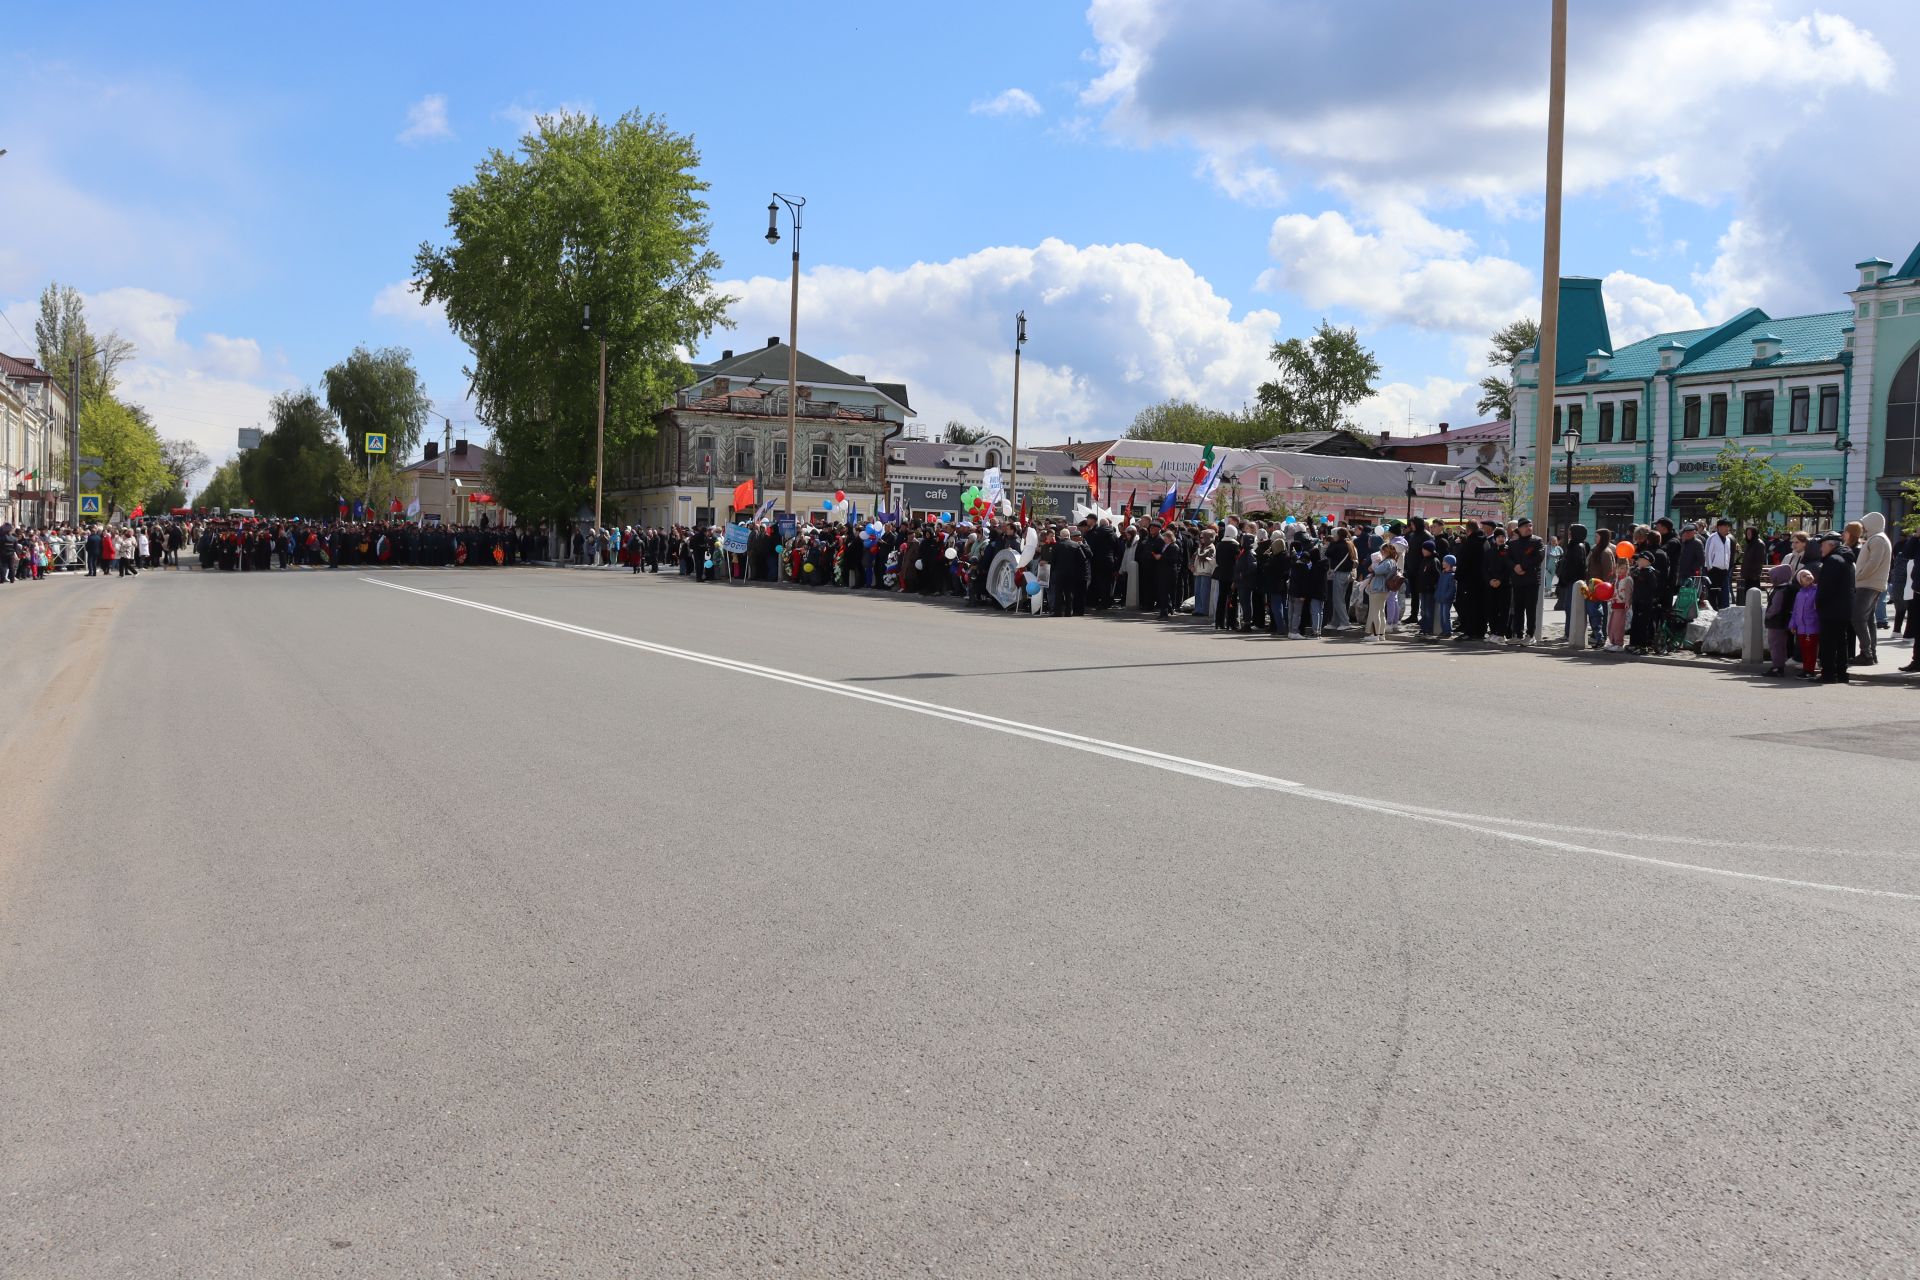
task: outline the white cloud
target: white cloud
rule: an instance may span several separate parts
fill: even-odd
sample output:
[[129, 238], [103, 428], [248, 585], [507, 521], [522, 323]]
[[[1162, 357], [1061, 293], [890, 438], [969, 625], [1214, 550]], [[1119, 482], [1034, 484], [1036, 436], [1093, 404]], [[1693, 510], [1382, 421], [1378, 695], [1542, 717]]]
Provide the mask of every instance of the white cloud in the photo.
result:
[[589, 117], [594, 114], [591, 102], [564, 101], [550, 106], [533, 106], [524, 98], [499, 108], [494, 114], [495, 119], [511, 124], [518, 135], [524, 136], [535, 131], [538, 120], [543, 117], [565, 117], [572, 116]]
[[1044, 109], [1031, 93], [1018, 87], [1008, 89], [990, 98], [974, 101], [969, 108], [970, 114], [1000, 117], [1017, 115], [1031, 117], [1041, 115]]
[[1404, 323], [1428, 330], [1483, 334], [1510, 320], [1537, 310], [1538, 286], [1533, 271], [1506, 258], [1473, 254], [1473, 240], [1460, 230], [1439, 226], [1408, 205], [1387, 203], [1372, 214], [1373, 231], [1361, 231], [1340, 212], [1282, 215], [1274, 221], [1269, 240], [1269, 254], [1277, 265], [1261, 275], [1260, 287], [1294, 293], [1315, 308], [1346, 308], [1379, 323]]
[[1656, 333], [1704, 327], [1707, 322], [1700, 308], [1690, 296], [1668, 285], [1617, 269], [1604, 278], [1602, 286], [1612, 340], [1616, 350]]
[[[1717, 256], [1707, 270], [1694, 274], [1693, 283], [1706, 297], [1706, 312], [1718, 322], [1728, 319], [1747, 307], [1760, 306], [1775, 314], [1783, 314], [1783, 297], [1791, 291], [1791, 283], [1781, 271], [1781, 264], [1789, 259], [1778, 236], [1749, 221], [1735, 219], [1717, 242]], [[1832, 310], [1846, 305], [1841, 292], [1854, 283], [1849, 275], [1835, 275]]]
[[1372, 395], [1355, 406], [1350, 415], [1353, 422], [1364, 430], [1375, 432], [1388, 431], [1397, 436], [1417, 435], [1436, 430], [1439, 422], [1463, 425], [1479, 421], [1473, 407], [1479, 393], [1475, 384], [1436, 376], [1427, 378], [1423, 383], [1394, 382], [1382, 386]]
[[409, 145], [451, 139], [454, 135], [447, 116], [447, 97], [443, 94], [436, 93], [427, 95], [408, 107], [405, 127], [397, 136], [397, 141]]
[[[1119, 136], [1142, 143], [1185, 141], [1212, 155], [1234, 157], [1257, 151], [1347, 192], [1399, 189], [1426, 203], [1451, 195], [1504, 204], [1539, 190], [1545, 111], [1545, 6], [1520, 0], [1486, 0], [1468, 22], [1447, 6], [1409, 6], [1402, 0], [1345, 0], [1336, 20], [1313, 0], [1094, 0], [1087, 11], [1102, 71], [1081, 95]], [[1570, 45], [1566, 180], [1570, 193], [1628, 180], [1649, 180], [1663, 193], [1699, 201], [1732, 192], [1835, 96], [1890, 89], [1894, 63], [1878, 37], [1845, 17], [1800, 8], [1803, 0], [1716, 0], [1680, 7], [1653, 0], [1616, 0], [1603, 22], [1581, 23]]]
[[[98, 332], [114, 331], [134, 344], [134, 356], [120, 367], [117, 395], [148, 410], [163, 437], [192, 439], [216, 464], [235, 451], [237, 428], [269, 424], [267, 408], [271, 396], [298, 383], [278, 361], [268, 361], [255, 339], [207, 333], [195, 340], [181, 333], [182, 322], [192, 308], [185, 300], [146, 288], [119, 287], [83, 295], [89, 325]], [[29, 336], [38, 302], [28, 299], [9, 303], [4, 309], [7, 321]]]
[[[1273, 311], [1256, 310], [1234, 319], [1231, 304], [1181, 260], [1141, 244], [1075, 246], [1050, 238], [1035, 247], [995, 247], [945, 262], [917, 263], [902, 270], [820, 267], [806, 273], [801, 284], [800, 345], [803, 350], [870, 379], [906, 382], [922, 423], [937, 427], [952, 418], [1003, 428], [1010, 422], [1013, 316], [1025, 308], [1031, 337], [1022, 360], [1021, 439], [1039, 442], [1118, 433], [1144, 404], [1176, 396], [1219, 407], [1239, 407], [1272, 371], [1266, 356], [1281, 321]], [[748, 342], [787, 330], [788, 281], [757, 277], [720, 286], [738, 299], [732, 311], [739, 331]], [[709, 348], [737, 344], [721, 336]]]
[[394, 319], [440, 329], [447, 328], [445, 304], [439, 301], [424, 305], [412, 280], [401, 280], [382, 287], [375, 295], [370, 310], [376, 316]]

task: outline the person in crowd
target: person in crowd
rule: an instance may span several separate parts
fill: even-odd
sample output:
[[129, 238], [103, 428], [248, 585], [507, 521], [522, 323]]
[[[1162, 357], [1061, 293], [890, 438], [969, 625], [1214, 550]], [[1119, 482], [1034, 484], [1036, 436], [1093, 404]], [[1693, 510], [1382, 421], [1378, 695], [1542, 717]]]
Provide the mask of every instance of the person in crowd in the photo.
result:
[[1525, 647], [1538, 637], [1538, 608], [1540, 585], [1545, 568], [1545, 548], [1540, 539], [1534, 535], [1531, 518], [1523, 516], [1516, 523], [1515, 533], [1509, 540], [1507, 552], [1512, 582], [1512, 620], [1510, 631], [1512, 642]]
[[1841, 534], [1830, 532], [1822, 536], [1823, 554], [1815, 592], [1820, 631], [1819, 642], [1820, 679], [1826, 683], [1850, 683], [1849, 664], [1856, 603], [1856, 579], [1854, 555]]
[[1784, 563], [1767, 567], [1768, 582], [1772, 589], [1767, 599], [1763, 616], [1770, 664], [1764, 674], [1770, 677], [1782, 677], [1793, 646], [1792, 623], [1795, 598], [1800, 588], [1795, 580], [1795, 571]]
[[1881, 608], [1892, 578], [1893, 547], [1885, 531], [1887, 519], [1882, 512], [1872, 511], [1865, 514], [1860, 522], [1849, 522], [1848, 530], [1857, 529], [1854, 570], [1855, 584], [1851, 618], [1855, 661], [1866, 667], [1877, 663], [1877, 647]]
[[1576, 610], [1584, 609], [1587, 603], [1578, 599], [1575, 588], [1578, 583], [1593, 576], [1588, 571], [1592, 549], [1588, 541], [1588, 529], [1584, 524], [1574, 523], [1569, 527], [1567, 540], [1554, 570], [1554, 580], [1558, 608], [1566, 617], [1566, 635], [1570, 638], [1574, 633], [1575, 626], [1581, 624], [1576, 619]]
[[1235, 565], [1242, 551], [1235, 527], [1228, 524], [1224, 529], [1216, 548], [1214, 575], [1214, 630], [1219, 631], [1232, 631], [1237, 629], [1237, 602], [1233, 589], [1235, 578]]
[[1214, 530], [1209, 529], [1201, 531], [1190, 561], [1190, 569], [1194, 582], [1194, 615], [1198, 617], [1211, 617], [1212, 611], [1213, 574], [1217, 566], [1217, 549]]
[[1143, 576], [1143, 594], [1150, 586], [1158, 611], [1157, 616], [1163, 620], [1170, 618], [1172, 609], [1178, 602], [1175, 597], [1182, 551], [1171, 528], [1163, 528], [1157, 540], [1149, 545], [1147, 571]]
[[[1328, 629], [1339, 632], [1348, 630], [1354, 625], [1349, 606], [1356, 567], [1356, 543], [1350, 540], [1348, 528], [1342, 526], [1335, 529], [1325, 554], [1330, 610], [1328, 617]], [[1361, 548], [1361, 553], [1371, 555], [1370, 551]], [[1369, 533], [1361, 535], [1367, 539], [1373, 536]]]
[[1661, 553], [1651, 547], [1643, 547], [1633, 556], [1631, 572], [1632, 583], [1630, 596], [1632, 605], [1629, 627], [1630, 646], [1636, 653], [1651, 653], [1658, 645], [1658, 632], [1668, 614], [1664, 591], [1665, 585], [1655, 558]]
[[[1088, 590], [1092, 576], [1091, 556], [1081, 539], [1080, 529], [1066, 525], [1059, 532], [1050, 562], [1049, 589], [1053, 597], [1052, 612], [1057, 617], [1081, 617], [1086, 611]], [[988, 552], [988, 561], [999, 550], [997, 541]]]
[[1717, 520], [1713, 532], [1706, 536], [1703, 554], [1705, 572], [1709, 585], [1709, 600], [1716, 612], [1728, 608], [1734, 549], [1731, 521], [1723, 517]]
[[1451, 553], [1439, 556], [1439, 567], [1432, 595], [1432, 630], [1429, 637], [1437, 641], [1451, 638], [1453, 606], [1458, 592], [1457, 557]]
[[1633, 562], [1621, 560], [1616, 555], [1613, 560], [1612, 595], [1604, 602], [1607, 609], [1606, 651], [1619, 652], [1626, 650], [1633, 621], [1634, 583]]
[[1398, 545], [1389, 541], [1375, 555], [1369, 567], [1365, 590], [1367, 607], [1364, 642], [1378, 642], [1384, 640], [1387, 630], [1387, 601], [1390, 594], [1397, 593], [1402, 584], [1402, 577]]
[[1282, 533], [1276, 528], [1262, 546], [1258, 557], [1260, 589], [1266, 604], [1269, 636], [1282, 636], [1288, 631], [1290, 583], [1293, 556]]
[[1790, 626], [1798, 648], [1803, 680], [1817, 680], [1820, 657], [1820, 632], [1821, 626], [1816, 595], [1816, 577], [1814, 571], [1803, 567], [1794, 572], [1795, 594], [1791, 605]]
[[1481, 555], [1481, 568], [1485, 584], [1486, 633], [1497, 643], [1504, 643], [1509, 639], [1513, 610], [1513, 584], [1507, 530], [1496, 523], [1489, 521], [1488, 537]]
[[1764, 580], [1770, 580], [1767, 570], [1771, 567], [1769, 551], [1757, 527], [1748, 526], [1744, 532], [1740, 550], [1739, 571], [1740, 603], [1744, 603], [1750, 591], [1759, 588]]
[[1244, 540], [1242, 553], [1236, 558], [1234, 573], [1234, 590], [1240, 613], [1239, 631], [1251, 631], [1264, 629], [1264, 610], [1260, 582], [1258, 554], [1261, 548], [1262, 532], [1250, 524], [1243, 532]]
[[[1611, 530], [1603, 528], [1598, 530], [1594, 543], [1586, 558], [1586, 577], [1588, 581], [1610, 584], [1616, 580], [1616, 546]], [[1590, 647], [1598, 648], [1605, 642], [1608, 628], [1608, 601], [1590, 596], [1585, 605]]]

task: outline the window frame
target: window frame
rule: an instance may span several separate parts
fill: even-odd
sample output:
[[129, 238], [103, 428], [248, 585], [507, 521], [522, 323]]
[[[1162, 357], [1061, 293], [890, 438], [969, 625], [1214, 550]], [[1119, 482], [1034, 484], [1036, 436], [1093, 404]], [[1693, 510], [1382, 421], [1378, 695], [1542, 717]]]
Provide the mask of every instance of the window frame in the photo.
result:
[[1622, 401], [1620, 407], [1620, 420], [1618, 432], [1618, 440], [1623, 443], [1637, 443], [1638, 409], [1640, 403], [1636, 400]]
[[1708, 415], [1706, 429], [1706, 438], [1725, 438], [1727, 434], [1728, 420], [1730, 405], [1730, 394], [1723, 392], [1715, 392], [1708, 397]]
[[831, 445], [825, 441], [813, 441], [810, 450], [810, 478], [816, 480], [824, 480], [831, 477]]
[[1598, 407], [1596, 444], [1614, 443], [1616, 408], [1613, 402], [1602, 402]]
[[1795, 387], [1790, 389], [1790, 396], [1788, 434], [1806, 434], [1810, 432], [1812, 421], [1812, 387]]
[[[1819, 400], [1814, 429], [1816, 433], [1837, 434], [1839, 428], [1840, 388], [1832, 383], [1819, 386]], [[1832, 405], [1832, 426], [1828, 425], [1827, 407]]]
[[[1743, 436], [1774, 434], [1774, 418], [1776, 394], [1772, 388], [1765, 388], [1743, 392]], [[1765, 412], [1756, 412], [1756, 405], [1763, 406]], [[1764, 425], [1755, 425], [1760, 419], [1764, 419]]]
[[1683, 397], [1682, 439], [1700, 439], [1703, 421], [1702, 414], [1702, 397], [1697, 395]]
[[866, 452], [864, 443], [848, 443], [845, 448], [847, 480], [864, 480], [866, 476]]

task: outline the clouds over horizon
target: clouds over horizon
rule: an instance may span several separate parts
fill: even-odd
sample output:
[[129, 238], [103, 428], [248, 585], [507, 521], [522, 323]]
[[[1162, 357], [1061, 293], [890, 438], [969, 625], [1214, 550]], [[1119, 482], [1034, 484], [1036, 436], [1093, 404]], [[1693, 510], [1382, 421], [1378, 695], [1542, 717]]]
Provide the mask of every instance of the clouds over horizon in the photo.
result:
[[[864, 270], [824, 266], [803, 273], [799, 343], [803, 350], [870, 379], [907, 382], [921, 424], [936, 430], [951, 418], [999, 428], [1011, 421], [1013, 316], [1026, 309], [1030, 341], [1022, 358], [1021, 436], [1036, 443], [1119, 433], [1147, 403], [1176, 396], [1229, 409], [1243, 404], [1270, 370], [1266, 355], [1281, 326], [1277, 313], [1256, 309], [1234, 319], [1232, 305], [1184, 261], [1142, 244], [1076, 246], [1051, 237], [1034, 247], [992, 247], [949, 261]], [[786, 278], [755, 277], [718, 286], [735, 297], [736, 330], [746, 342], [787, 329], [788, 285]], [[717, 334], [702, 350], [739, 345], [730, 335]]]

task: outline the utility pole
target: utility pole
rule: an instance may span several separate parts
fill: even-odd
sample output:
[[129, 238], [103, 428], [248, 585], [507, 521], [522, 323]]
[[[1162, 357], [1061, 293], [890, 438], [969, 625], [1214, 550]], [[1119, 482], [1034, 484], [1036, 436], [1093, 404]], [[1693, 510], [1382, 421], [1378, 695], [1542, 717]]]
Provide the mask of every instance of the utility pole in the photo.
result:
[[[69, 521], [77, 526], [79, 514], [79, 485], [78, 481], [79, 431], [81, 412], [80, 376], [81, 358], [76, 354], [71, 358], [68, 427], [68, 471]], [[51, 404], [49, 403], [49, 428], [51, 428]]]
[[608, 345], [605, 339], [601, 338], [599, 344], [599, 373], [598, 416], [596, 438], [595, 521], [595, 528], [603, 528], [604, 442], [606, 411], [606, 389]]
[[792, 230], [789, 353], [789, 367], [787, 409], [787, 469], [785, 491], [785, 510], [797, 518], [794, 496], [793, 472], [796, 466], [797, 358], [797, 323], [800, 252], [799, 243], [805, 197], [788, 196], [775, 192], [768, 206], [769, 222], [766, 238], [770, 245], [778, 243], [777, 215], [780, 203], [786, 205], [790, 215]]
[[[1566, 82], [1567, 0], [1553, 0], [1550, 43], [1550, 73], [1541, 310], [1539, 333], [1532, 514], [1536, 536], [1544, 538], [1549, 525], [1551, 464], [1554, 451], [1554, 427], [1557, 361], [1562, 189]], [[1537, 587], [1536, 628], [1543, 631], [1546, 605], [1546, 575], [1542, 572]]]
[[1016, 340], [1011, 431], [1011, 453], [1008, 486], [1013, 492], [1018, 493], [1018, 427], [1021, 350], [1027, 340], [1025, 314], [1023, 309], [1016, 315]]

